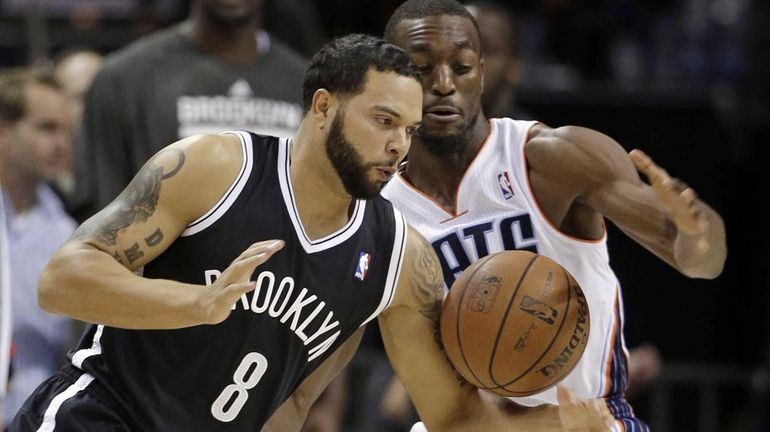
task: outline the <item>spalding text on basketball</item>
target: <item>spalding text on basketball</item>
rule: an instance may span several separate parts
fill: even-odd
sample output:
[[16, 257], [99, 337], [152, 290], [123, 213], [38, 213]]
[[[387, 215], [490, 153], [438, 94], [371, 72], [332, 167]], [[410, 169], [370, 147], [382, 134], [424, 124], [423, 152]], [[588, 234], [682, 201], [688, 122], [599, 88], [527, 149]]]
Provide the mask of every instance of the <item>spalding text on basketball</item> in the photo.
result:
[[557, 372], [567, 365], [575, 351], [587, 336], [586, 329], [586, 323], [588, 315], [588, 306], [586, 300], [578, 286], [572, 285], [578, 305], [577, 311], [578, 315], [572, 335], [568, 343], [555, 359], [545, 366], [539, 369], [539, 372], [548, 377]]

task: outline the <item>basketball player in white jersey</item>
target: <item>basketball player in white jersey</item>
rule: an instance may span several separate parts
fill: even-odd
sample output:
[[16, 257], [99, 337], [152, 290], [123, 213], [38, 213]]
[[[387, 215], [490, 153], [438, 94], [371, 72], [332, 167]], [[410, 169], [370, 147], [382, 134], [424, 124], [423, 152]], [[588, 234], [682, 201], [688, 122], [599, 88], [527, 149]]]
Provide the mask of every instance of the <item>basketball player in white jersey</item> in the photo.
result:
[[[410, 0], [401, 5], [389, 20], [384, 37], [405, 49], [420, 70], [424, 96], [423, 123], [405, 164], [382, 193], [433, 246], [441, 263], [447, 288], [470, 263], [488, 254], [509, 249], [525, 249], [550, 257], [568, 269], [583, 288], [591, 311], [591, 335], [581, 361], [563, 383], [580, 398], [603, 398], [613, 414], [617, 430], [647, 431], [649, 427], [635, 417], [624, 397], [628, 373], [627, 354], [622, 336], [623, 310], [619, 283], [609, 265], [604, 218], [609, 219], [643, 246], [688, 277], [712, 279], [721, 273], [726, 254], [725, 233], [722, 218], [681, 181], [672, 178], [641, 151], [633, 150], [629, 156], [619, 144], [597, 131], [573, 126], [552, 129], [540, 123], [503, 118], [487, 119], [481, 109], [483, 61], [477, 24], [465, 8], [454, 0]], [[556, 388], [514, 402], [527, 406], [557, 403]], [[650, 186], [640, 179], [637, 169], [647, 176]]]

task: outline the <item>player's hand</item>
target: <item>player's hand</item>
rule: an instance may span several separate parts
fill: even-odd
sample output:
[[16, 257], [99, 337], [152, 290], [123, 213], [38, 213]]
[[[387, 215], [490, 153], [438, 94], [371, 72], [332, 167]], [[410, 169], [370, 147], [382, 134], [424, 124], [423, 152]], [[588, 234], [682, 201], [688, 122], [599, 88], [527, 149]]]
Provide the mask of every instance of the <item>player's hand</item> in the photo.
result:
[[[638, 170], [645, 174], [650, 184], [654, 189], [668, 211], [672, 220], [680, 231], [688, 235], [696, 236], [706, 233], [708, 224], [701, 202], [693, 189], [679, 179], [673, 178], [662, 168], [655, 164], [650, 157], [640, 150], [636, 149], [630, 152], [630, 157]], [[708, 243], [698, 244], [699, 248], [708, 248]]]
[[230, 314], [232, 305], [245, 293], [255, 289], [255, 282], [250, 279], [256, 267], [267, 261], [274, 253], [283, 248], [284, 244], [283, 240], [268, 240], [255, 243], [239, 255], [222, 273], [211, 285], [206, 287], [197, 303], [203, 312], [203, 321], [207, 324], [216, 324], [225, 320]]
[[600, 399], [595, 399], [583, 400], [578, 398], [570, 391], [565, 387], [560, 384], [557, 388], [557, 395], [559, 406], [559, 415], [564, 432], [608, 432], [612, 431], [614, 419], [605, 402]]

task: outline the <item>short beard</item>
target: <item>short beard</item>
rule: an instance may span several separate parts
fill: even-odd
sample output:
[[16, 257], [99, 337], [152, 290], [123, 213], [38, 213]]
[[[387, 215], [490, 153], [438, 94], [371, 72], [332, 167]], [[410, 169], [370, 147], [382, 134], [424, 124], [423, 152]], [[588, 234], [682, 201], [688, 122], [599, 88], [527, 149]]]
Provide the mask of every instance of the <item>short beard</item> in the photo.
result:
[[358, 199], [370, 199], [376, 197], [380, 192], [387, 182], [373, 182], [369, 180], [367, 174], [371, 167], [379, 165], [378, 163], [364, 164], [363, 159], [353, 146], [351, 142], [347, 140], [342, 130], [344, 111], [340, 111], [333, 121], [326, 142], [326, 153], [342, 182], [347, 193]]
[[442, 157], [455, 154], [460, 154], [471, 139], [472, 131], [478, 120], [479, 116], [477, 112], [465, 128], [457, 133], [431, 133], [424, 127], [420, 128], [418, 133], [420, 140], [427, 151], [437, 157]]

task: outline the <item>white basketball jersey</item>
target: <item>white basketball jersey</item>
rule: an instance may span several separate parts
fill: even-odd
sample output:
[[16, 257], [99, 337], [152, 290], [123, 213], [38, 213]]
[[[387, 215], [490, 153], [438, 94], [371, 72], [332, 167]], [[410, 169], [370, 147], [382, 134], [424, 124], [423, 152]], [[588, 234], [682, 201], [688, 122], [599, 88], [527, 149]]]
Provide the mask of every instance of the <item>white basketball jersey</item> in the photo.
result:
[[[582, 288], [589, 305], [591, 324], [589, 340], [583, 357], [563, 383], [581, 398], [609, 397], [623, 392], [627, 384], [627, 355], [622, 334], [622, 301], [617, 279], [610, 267], [605, 234], [600, 240], [590, 241], [574, 238], [562, 233], [550, 223], [540, 208], [530, 186], [524, 149], [529, 130], [536, 122], [501, 119], [490, 119], [491, 132], [468, 168], [458, 188], [455, 213], [449, 213], [399, 175], [395, 176], [382, 193], [403, 215], [407, 222], [431, 242], [443, 267], [446, 285], [450, 286], [462, 270], [481, 257], [503, 250], [526, 249], [548, 257], [559, 263], [573, 275]], [[557, 404], [556, 389], [552, 389], [529, 397], [512, 399], [518, 403], [529, 406], [545, 403]]]

